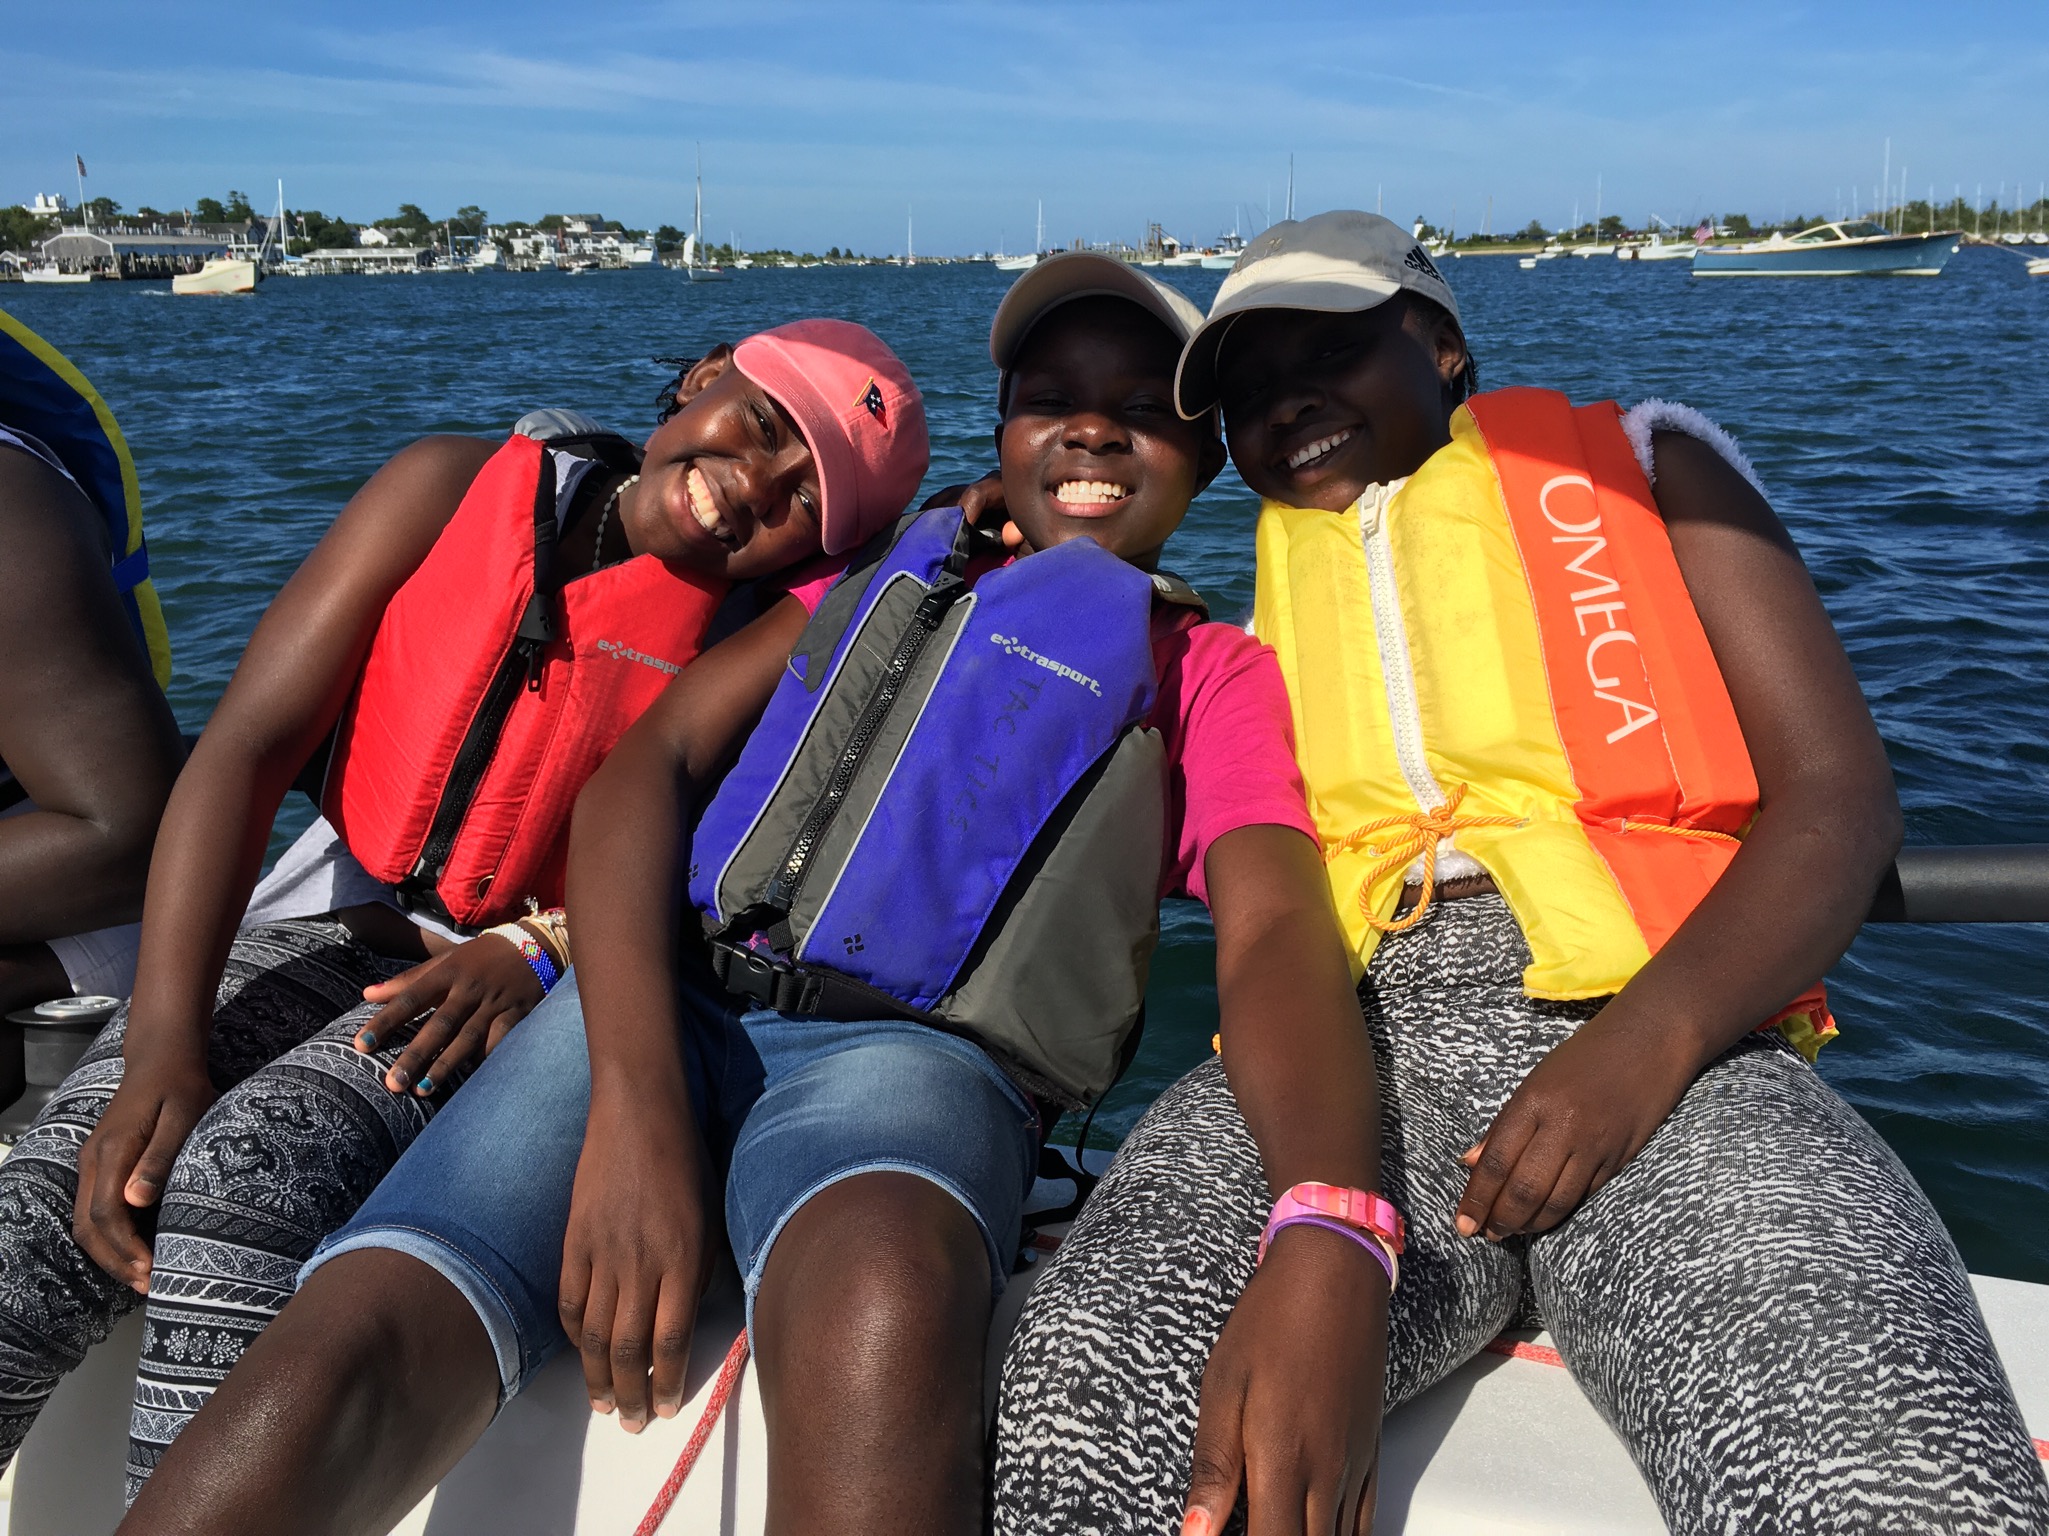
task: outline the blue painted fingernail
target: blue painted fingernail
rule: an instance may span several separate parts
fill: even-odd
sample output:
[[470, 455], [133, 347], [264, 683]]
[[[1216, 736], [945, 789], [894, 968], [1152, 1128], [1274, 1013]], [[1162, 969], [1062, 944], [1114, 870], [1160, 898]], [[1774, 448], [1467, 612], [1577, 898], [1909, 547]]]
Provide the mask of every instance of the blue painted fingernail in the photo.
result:
[[424, 1076], [419, 1081], [414, 1091], [421, 1096], [429, 1096], [434, 1090], [434, 1081], [431, 1076]]
[[359, 1033], [357, 1040], [359, 1047], [366, 1052], [375, 1050], [377, 1043], [377, 1038], [373, 1031], [366, 1029]]

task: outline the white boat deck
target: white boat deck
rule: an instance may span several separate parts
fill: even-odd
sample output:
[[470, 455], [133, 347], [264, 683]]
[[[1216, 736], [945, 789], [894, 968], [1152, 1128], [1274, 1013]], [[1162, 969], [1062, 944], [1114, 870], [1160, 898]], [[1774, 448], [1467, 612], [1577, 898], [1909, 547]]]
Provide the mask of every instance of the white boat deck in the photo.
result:
[[[1377, 1531], [1382, 1536], [1486, 1536], [1490, 1533], [1571, 1533], [1575, 1536], [1655, 1536], [1665, 1529], [1628, 1455], [1561, 1366], [1542, 1361], [1546, 1338], [1535, 1334], [1523, 1359], [1485, 1353], [1389, 1419], [1384, 1435]], [[705, 1302], [691, 1370], [692, 1399], [678, 1419], [656, 1422], [637, 1438], [589, 1412], [577, 1362], [565, 1353], [501, 1414], [469, 1457], [397, 1528], [408, 1536], [631, 1536], [692, 1433], [741, 1318], [736, 1284], [729, 1274]], [[0, 1532], [7, 1536], [98, 1536], [118, 1523], [129, 1400], [141, 1325], [133, 1313], [57, 1392], [0, 1487]], [[750, 1367], [664, 1524], [670, 1536], [752, 1536], [763, 1528], [766, 1430]], [[2049, 1440], [2049, 1286], [1979, 1277], [1976, 1290], [2039, 1449]], [[991, 1370], [1030, 1286], [1030, 1271], [1009, 1286], [991, 1329]]]

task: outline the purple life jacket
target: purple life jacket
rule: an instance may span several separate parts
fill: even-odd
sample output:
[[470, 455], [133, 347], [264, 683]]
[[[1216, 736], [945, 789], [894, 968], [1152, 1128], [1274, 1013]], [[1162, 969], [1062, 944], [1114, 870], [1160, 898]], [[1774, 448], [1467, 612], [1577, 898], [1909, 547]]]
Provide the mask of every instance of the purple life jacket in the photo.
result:
[[1201, 606], [1184, 584], [1136, 569], [1083, 537], [994, 570], [968, 588], [965, 569], [978, 535], [955, 508], [908, 516], [831, 590], [806, 629], [760, 723], [695, 828], [688, 882], [723, 983], [782, 1012], [840, 1018], [908, 1017], [974, 1039], [1030, 1090], [1064, 1104], [1089, 1103], [1107, 1089], [1130, 1056], [1156, 934], [1166, 809], [1163, 741], [1144, 723], [1156, 696], [1151, 621], [1155, 598]]

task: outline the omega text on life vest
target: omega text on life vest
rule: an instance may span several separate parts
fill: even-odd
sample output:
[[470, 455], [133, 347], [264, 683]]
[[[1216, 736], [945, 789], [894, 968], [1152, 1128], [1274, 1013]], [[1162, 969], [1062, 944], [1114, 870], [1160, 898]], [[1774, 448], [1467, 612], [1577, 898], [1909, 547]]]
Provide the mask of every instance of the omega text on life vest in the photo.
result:
[[1620, 709], [1622, 723], [1606, 734], [1610, 745], [1659, 719], [1654, 706], [1631, 699], [1620, 691], [1622, 684], [1619, 674], [1602, 675], [1600, 653], [1611, 644], [1639, 645], [1633, 631], [1624, 627], [1628, 622], [1627, 604], [1619, 599], [1620, 585], [1612, 576], [1591, 567], [1592, 560], [1608, 547], [1598, 508], [1590, 508], [1590, 517], [1580, 522], [1565, 521], [1550, 506], [1553, 492], [1569, 485], [1584, 489], [1591, 501], [1595, 488], [1587, 477], [1570, 473], [1549, 478], [1539, 492], [1539, 508], [1546, 520], [1559, 531], [1550, 538], [1553, 545], [1583, 545], [1579, 553], [1564, 562], [1565, 569], [1594, 584], [1569, 594], [1579, 634], [1586, 639], [1585, 664], [1595, 697]]

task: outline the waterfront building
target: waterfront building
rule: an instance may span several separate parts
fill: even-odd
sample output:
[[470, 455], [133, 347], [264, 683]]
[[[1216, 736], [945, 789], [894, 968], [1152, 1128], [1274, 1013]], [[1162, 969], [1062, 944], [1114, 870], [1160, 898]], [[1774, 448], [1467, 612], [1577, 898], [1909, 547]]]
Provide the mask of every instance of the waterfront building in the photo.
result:
[[43, 260], [64, 272], [88, 272], [103, 278], [160, 278], [198, 270], [208, 258], [254, 247], [243, 232], [241, 239], [225, 231], [200, 231], [177, 233], [162, 229], [135, 229], [115, 226], [104, 231], [70, 225], [41, 241], [40, 252]]

